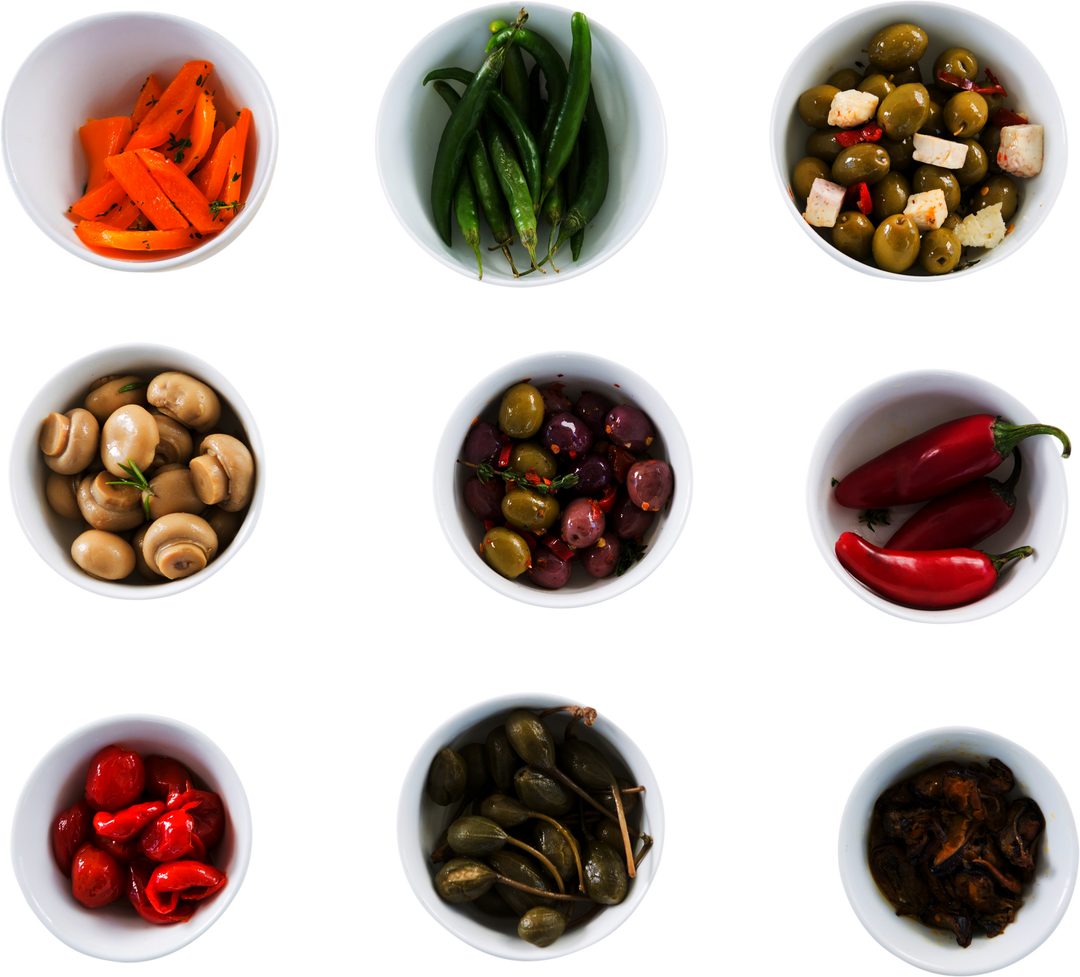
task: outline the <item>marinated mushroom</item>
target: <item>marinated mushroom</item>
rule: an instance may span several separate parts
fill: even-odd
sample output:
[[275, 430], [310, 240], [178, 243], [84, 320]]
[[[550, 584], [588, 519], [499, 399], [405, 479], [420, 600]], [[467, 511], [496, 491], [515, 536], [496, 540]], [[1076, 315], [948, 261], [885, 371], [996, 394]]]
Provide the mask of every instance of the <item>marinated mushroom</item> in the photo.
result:
[[226, 511], [238, 511], [248, 504], [252, 494], [254, 479], [254, 461], [246, 446], [236, 438], [223, 434], [213, 434], [203, 439], [199, 448], [199, 455], [189, 463], [195, 490], [201, 500], [208, 505], [216, 504]]
[[206, 521], [197, 515], [176, 512], [165, 515], [155, 521], [146, 532], [143, 541], [143, 555], [149, 566], [170, 580], [181, 579], [204, 569], [217, 553], [218, 541], [215, 532]]
[[83, 517], [93, 528], [113, 532], [120, 532], [135, 528], [146, 521], [141, 491], [134, 486], [109, 484], [114, 478], [105, 471], [94, 475], [87, 475], [80, 484], [78, 494], [79, 506]]
[[46, 497], [53, 510], [63, 518], [77, 520], [82, 520], [83, 516], [78, 501], [78, 489], [83, 478], [82, 474], [70, 475], [63, 475], [51, 471], [46, 482]]
[[152, 583], [163, 583], [165, 578], [148, 564], [143, 553], [143, 544], [146, 534], [152, 523], [144, 523], [135, 533], [131, 542], [135, 556], [136, 569], [143, 578]]
[[84, 407], [93, 414], [100, 424], [104, 424], [107, 419], [119, 408], [130, 405], [146, 406], [146, 391], [147, 383], [141, 377], [134, 375], [104, 377], [94, 383], [85, 400]]
[[186, 427], [174, 419], [164, 414], [158, 413], [152, 414], [158, 429], [159, 439], [153, 461], [147, 474], [151, 476], [158, 473], [164, 466], [176, 464], [187, 465], [193, 455], [194, 447], [191, 435]]
[[177, 372], [165, 372], [154, 378], [147, 389], [147, 400], [164, 414], [204, 435], [217, 424], [221, 414], [220, 402], [216, 394], [209, 386], [189, 375]]
[[71, 547], [72, 556], [77, 565], [92, 577], [103, 580], [120, 580], [128, 576], [135, 568], [135, 556], [131, 545], [121, 537], [113, 533], [94, 529], [84, 532], [76, 538]]
[[150, 493], [148, 501], [151, 521], [170, 513], [181, 512], [199, 515], [208, 507], [197, 495], [190, 470], [181, 464], [164, 466], [150, 481]]
[[132, 463], [141, 471], [148, 469], [153, 461], [159, 440], [158, 428], [153, 416], [146, 409], [136, 405], [128, 405], [117, 410], [110, 416], [102, 427], [101, 458], [107, 470], [119, 478], [129, 478], [132, 474], [123, 467]]
[[39, 445], [45, 456], [45, 461], [49, 468], [62, 475], [73, 475], [84, 471], [90, 464], [98, 450], [100, 427], [95, 417], [86, 409], [76, 408], [63, 414], [52, 412], [44, 420], [39, 436]]
[[205, 511], [201, 514], [217, 534], [219, 545], [219, 552], [228, 547], [236, 537], [245, 518], [245, 513], [226, 511], [216, 504]]

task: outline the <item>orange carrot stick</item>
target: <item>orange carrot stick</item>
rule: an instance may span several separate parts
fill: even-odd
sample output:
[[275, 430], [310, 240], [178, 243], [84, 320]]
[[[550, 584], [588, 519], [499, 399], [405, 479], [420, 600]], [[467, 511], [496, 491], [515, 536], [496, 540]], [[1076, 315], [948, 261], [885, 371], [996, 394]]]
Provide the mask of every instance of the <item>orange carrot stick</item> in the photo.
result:
[[188, 223], [172, 204], [150, 176], [145, 165], [135, 152], [127, 151], [119, 155], [108, 157], [105, 162], [106, 167], [156, 229], [167, 230], [186, 228]]
[[198, 96], [212, 69], [212, 63], [204, 61], [195, 61], [185, 64], [154, 106], [150, 110], [129, 142], [127, 149], [152, 148], [163, 144], [167, 141], [170, 132], [176, 133], [180, 125], [193, 110]]
[[[237, 133], [229, 167], [226, 173], [226, 178], [222, 198], [226, 204], [235, 204], [239, 201], [244, 163], [245, 147], [250, 129], [252, 114], [249, 109], [243, 108], [235, 128]], [[228, 223], [235, 215], [237, 209], [235, 206], [231, 211], [223, 210], [219, 212], [219, 219]]]
[[191, 145], [180, 160], [174, 158], [174, 162], [178, 162], [184, 174], [189, 174], [207, 153], [211, 143], [216, 117], [216, 111], [211, 96], [204, 90], [198, 98], [192, 117], [193, 121], [190, 135]]
[[132, 124], [136, 126], [140, 125], [150, 111], [160, 99], [162, 93], [162, 89], [155, 75], [151, 74], [145, 81], [137, 99], [131, 115]]
[[117, 229], [100, 222], [82, 221], [75, 228], [76, 235], [88, 246], [105, 247], [136, 251], [176, 250], [196, 245], [205, 236], [192, 227], [182, 229], [141, 231]]
[[142, 216], [141, 212], [125, 193], [121, 202], [115, 205], [103, 216], [99, 218], [98, 222], [116, 228], [123, 229], [127, 228]]
[[226, 175], [226, 171], [232, 159], [233, 149], [236, 137], [236, 128], [230, 128], [222, 136], [208, 163], [194, 174], [193, 183], [204, 195], [208, 202], [219, 200]]
[[214, 223], [208, 201], [174, 162], [156, 151], [143, 149], [136, 152], [145, 165], [151, 177], [161, 190], [189, 222], [198, 230], [205, 233], [212, 233], [220, 228]]
[[109, 174], [104, 165], [105, 157], [121, 153], [132, 133], [132, 123], [130, 117], [113, 117], [108, 119], [90, 120], [78, 130], [81, 144], [87, 159], [89, 174], [87, 182], [87, 191], [96, 189], [109, 179]]
[[92, 221], [104, 219], [105, 215], [121, 203], [128, 196], [116, 179], [110, 176], [108, 180], [95, 190], [89, 191], [68, 210], [78, 218]]
[[178, 153], [185, 156], [190, 145], [190, 134], [193, 121], [193, 114], [187, 116], [181, 124], [174, 131], [170, 131], [166, 140], [162, 144], [151, 148], [161, 153], [171, 157]]

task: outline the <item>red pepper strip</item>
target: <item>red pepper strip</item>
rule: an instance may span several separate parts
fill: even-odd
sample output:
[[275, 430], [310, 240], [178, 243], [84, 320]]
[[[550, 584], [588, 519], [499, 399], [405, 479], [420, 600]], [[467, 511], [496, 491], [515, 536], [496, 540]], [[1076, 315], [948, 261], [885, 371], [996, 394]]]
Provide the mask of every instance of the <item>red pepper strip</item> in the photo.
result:
[[159, 925], [186, 922], [198, 907], [191, 901], [182, 902], [169, 914], [159, 913], [150, 903], [145, 891], [148, 881], [156, 866], [143, 860], [137, 860], [128, 866], [126, 893], [129, 900], [139, 915], [148, 922]]
[[597, 502], [599, 509], [606, 514], [610, 512], [614, 506], [617, 494], [616, 489], [614, 485], [609, 485], [604, 491], [603, 495]]
[[512, 443], [501, 446], [499, 453], [496, 466], [501, 469], [507, 467], [513, 447]]
[[1032, 435], [1049, 434], [1059, 438], [1064, 446], [1063, 457], [1069, 457], [1071, 447], [1068, 437], [1058, 428], [1040, 424], [1012, 425], [989, 414], [979, 414], [947, 422], [908, 440], [871, 460], [844, 477], [835, 488], [836, 501], [842, 506], [858, 509], [874, 509], [927, 501], [936, 498], [991, 472], [1008, 456], [1019, 442]]
[[536, 535], [527, 531], [519, 530], [512, 526], [507, 527], [522, 537], [526, 542], [531, 552], [535, 552], [538, 540]]
[[[225, 824], [225, 811], [219, 795], [211, 792], [196, 790], [191, 790], [179, 795], [170, 795], [166, 805], [169, 812], [181, 809], [189, 810], [195, 821], [195, 832], [208, 850], [223, 836]], [[196, 807], [188, 807], [190, 801], [200, 801]]]
[[857, 129], [842, 131], [835, 134], [836, 141], [843, 147], [848, 148], [859, 143], [868, 142], [877, 142], [883, 136], [883, 130], [876, 123], [871, 121]]
[[850, 209], [857, 208], [862, 214], [867, 215], [872, 211], [872, 201], [868, 187], [865, 182], [858, 182], [848, 188], [842, 205], [844, 209]]
[[1014, 466], [1009, 479], [1004, 483], [988, 477], [981, 478], [929, 503], [908, 519], [885, 544], [885, 548], [897, 550], [933, 550], [974, 547], [1004, 527], [1013, 516], [1017, 500], [1014, 491], [1022, 469], [1020, 448], [1013, 450]]
[[142, 833], [139, 840], [139, 849], [149, 858], [158, 862], [178, 860], [192, 853], [195, 849], [194, 840], [198, 837], [195, 833], [195, 821], [189, 810], [198, 806], [199, 802], [194, 800], [184, 805], [181, 809], [164, 814]]
[[[941, 69], [936, 72], [936, 78], [944, 83], [964, 90], [971, 91], [981, 94], [998, 94], [1007, 98], [1007, 94], [1000, 84], [995, 83], [990, 86], [980, 87], [972, 80], [966, 79]], [[988, 71], [988, 76], [993, 80]]]
[[151, 822], [165, 812], [165, 804], [160, 800], [132, 806], [113, 814], [104, 811], [96, 813], [93, 820], [95, 830], [99, 836], [119, 841], [127, 841], [133, 838]]
[[549, 549], [557, 556], [564, 561], [570, 561], [575, 555], [574, 551], [569, 548], [561, 539], [549, 533], [543, 540], [543, 545]]
[[484, 520], [484, 524], [485, 532], [495, 527], [496, 523], [491, 520]]
[[618, 445], [610, 444], [608, 454], [608, 458], [612, 465], [616, 481], [620, 484], [625, 484], [628, 470], [637, 460], [632, 453]]
[[155, 755], [144, 757], [145, 779], [146, 777], [145, 790], [146, 794], [156, 799], [166, 800], [172, 793], [182, 793], [195, 788], [188, 770], [173, 758]]
[[161, 914], [171, 914], [176, 910], [179, 900], [201, 900], [211, 895], [223, 887], [227, 881], [225, 874], [210, 866], [194, 861], [170, 861], [156, 867], [145, 885], [145, 893], [152, 907]]
[[525, 475], [526, 481], [533, 485], [539, 485], [543, 479], [535, 472], [535, 469], [530, 469]]
[[1015, 113], [1005, 108], [999, 108], [993, 115], [990, 120], [990, 124], [999, 128], [1003, 128], [1007, 126], [1030, 125], [1030, 121]]
[[990, 556], [977, 550], [963, 548], [927, 551], [886, 550], [875, 546], [854, 533], [844, 532], [836, 543], [835, 552], [842, 566], [864, 586], [885, 599], [905, 606], [934, 610], [963, 606], [977, 601], [988, 595], [995, 585], [1002, 567], [1014, 559], [1030, 556], [1034, 552], [1028, 545], [999, 556]]

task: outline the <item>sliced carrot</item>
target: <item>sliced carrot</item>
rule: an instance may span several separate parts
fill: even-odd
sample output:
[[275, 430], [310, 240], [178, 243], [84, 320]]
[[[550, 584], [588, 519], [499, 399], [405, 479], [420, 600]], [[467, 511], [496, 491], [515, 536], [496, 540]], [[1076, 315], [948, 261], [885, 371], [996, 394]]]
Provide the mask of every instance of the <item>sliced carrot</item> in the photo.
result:
[[193, 121], [190, 135], [191, 145], [180, 160], [173, 159], [178, 162], [184, 174], [190, 174], [198, 163], [208, 152], [212, 139], [216, 118], [216, 112], [211, 95], [204, 90], [198, 98], [195, 109], [191, 117]]
[[128, 144], [128, 149], [152, 148], [164, 144], [168, 138], [170, 132], [177, 132], [180, 125], [192, 111], [213, 66], [209, 61], [192, 61], [184, 65], [157, 102], [150, 110]]
[[109, 171], [157, 230], [173, 230], [187, 227], [188, 223], [172, 204], [150, 176], [146, 166], [135, 152], [127, 151], [121, 154], [107, 158], [105, 164]]
[[132, 133], [132, 123], [130, 117], [113, 117], [105, 119], [91, 119], [78, 130], [81, 144], [87, 159], [89, 170], [87, 185], [87, 192], [96, 189], [109, 179], [109, 174], [104, 165], [105, 158], [122, 152]]
[[123, 229], [128, 227], [143, 216], [140, 211], [125, 193], [123, 200], [118, 204], [114, 206], [103, 216], [99, 218], [98, 222], [109, 225], [111, 227]]
[[236, 137], [236, 128], [230, 128], [222, 136], [207, 165], [197, 171], [193, 177], [193, 183], [204, 195], [208, 202], [219, 200], [226, 175], [226, 171], [232, 159], [234, 145]]
[[220, 228], [215, 224], [208, 201], [174, 162], [161, 154], [151, 150], [138, 150], [137, 154], [145, 165], [151, 177], [161, 190], [182, 214], [196, 229], [205, 233], [212, 233]]
[[78, 218], [92, 221], [104, 219], [105, 214], [109, 212], [122, 202], [128, 196], [116, 179], [110, 176], [108, 180], [95, 190], [89, 191], [72, 206], [69, 212]]
[[151, 73], [144, 83], [131, 114], [132, 123], [136, 126], [140, 125], [150, 111], [158, 102], [162, 93], [162, 88], [155, 75]]
[[166, 140], [161, 144], [152, 148], [161, 153], [172, 156], [178, 152], [182, 154], [186, 153], [190, 139], [190, 133], [194, 115], [189, 115], [174, 131], [170, 131]]
[[[222, 199], [227, 204], [234, 204], [239, 201], [242, 179], [246, 144], [250, 129], [252, 114], [249, 109], [243, 108], [235, 128], [237, 133], [230, 163], [226, 176]], [[229, 211], [223, 210], [219, 212], [219, 219], [227, 223], [235, 216], [236, 207]]]
[[75, 228], [76, 235], [88, 246], [105, 247], [135, 251], [176, 250], [194, 246], [206, 236], [192, 227], [182, 229], [141, 231], [117, 229], [100, 222], [82, 221]]

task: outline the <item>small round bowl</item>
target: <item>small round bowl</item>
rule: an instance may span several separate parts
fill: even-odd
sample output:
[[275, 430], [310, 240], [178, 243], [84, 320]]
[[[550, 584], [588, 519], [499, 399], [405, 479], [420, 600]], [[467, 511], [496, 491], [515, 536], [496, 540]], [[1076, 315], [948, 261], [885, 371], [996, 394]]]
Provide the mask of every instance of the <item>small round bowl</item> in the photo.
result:
[[[102, 267], [128, 271], [159, 271], [194, 264], [225, 248], [248, 226], [267, 194], [277, 158], [278, 134], [274, 103], [258, 71], [241, 51], [214, 30], [173, 14], [145, 13], [103, 13], [70, 24], [44, 39], [31, 53], [15, 75], [5, 103], [2, 126], [3, 154], [8, 176], [23, 207], [41, 230], [68, 252]], [[112, 249], [91, 250], [78, 239], [67, 208], [82, 196], [87, 169], [77, 130], [88, 117], [103, 118], [130, 114], [145, 78], [153, 72], [165, 87], [184, 62], [201, 56], [214, 64], [210, 82], [218, 117], [230, 126], [239, 108], [251, 108], [253, 122], [246, 146], [241, 198], [245, 204], [224, 231], [187, 250], [143, 254]]]
[[[41, 921], [60, 941], [87, 955], [120, 962], [146, 961], [170, 954], [198, 938], [224, 913], [243, 883], [250, 859], [252, 838], [251, 814], [244, 788], [232, 764], [218, 746], [198, 730], [172, 719], [138, 715], [113, 717], [93, 722], [71, 733], [50, 750], [33, 771], [20, 796], [13, 817], [11, 845], [13, 869], [25, 899]], [[188, 922], [174, 925], [154, 925], [133, 914], [125, 894], [111, 905], [95, 910], [84, 909], [72, 896], [70, 880], [60, 872], [53, 857], [50, 834], [57, 815], [82, 798], [90, 759], [103, 747], [116, 743], [144, 755], [157, 754], [174, 757], [191, 771], [199, 785], [220, 795], [227, 811], [226, 831], [214, 854], [214, 862], [229, 878], [221, 892], [202, 903]]]
[[878, 4], [857, 10], [826, 28], [801, 51], [783, 78], [773, 106], [770, 128], [774, 174], [788, 199], [787, 208], [808, 238], [845, 266], [878, 278], [926, 281], [953, 279], [955, 275], [929, 275], [917, 265], [901, 275], [853, 259], [832, 246], [828, 230], [809, 226], [792, 200], [790, 181], [795, 164], [806, 155], [804, 142], [811, 131], [800, 119], [795, 107], [801, 93], [823, 82], [834, 72], [864, 59], [867, 45], [877, 31], [893, 23], [915, 23], [926, 30], [931, 40], [925, 57], [919, 62], [924, 81], [932, 77], [934, 61], [945, 48], [958, 45], [972, 49], [980, 60], [980, 70], [988, 64], [1007, 90], [1006, 108], [1027, 112], [1033, 122], [1045, 126], [1045, 160], [1041, 175], [1028, 179], [1017, 178], [1019, 205], [1013, 221], [1015, 228], [995, 249], [965, 249], [974, 260], [963, 274], [996, 266], [1028, 241], [1040, 227], [1057, 198], [1066, 176], [1068, 154], [1065, 118], [1055, 88], [1038, 58], [1007, 30], [970, 9], [927, 1]]
[[[852, 790], [842, 816], [839, 839], [839, 869], [847, 898], [863, 926], [883, 947], [910, 964], [941, 975], [973, 975], [986, 973], [1011, 965], [1031, 953], [1049, 937], [1063, 917], [1075, 888], [1078, 866], [1077, 826], [1064, 792], [1050, 771], [1026, 749], [992, 732], [961, 726], [941, 728], [920, 733], [890, 747], [868, 766]], [[998, 937], [988, 940], [980, 931], [968, 948], [960, 948], [953, 933], [929, 928], [909, 917], [900, 917], [878, 888], [869, 869], [869, 840], [874, 803], [883, 791], [928, 766], [950, 758], [983, 763], [995, 757], [1011, 768], [1016, 778], [1018, 792], [1035, 800], [1048, 820], [1040, 845], [1035, 882], [1023, 890], [1024, 903], [1014, 922]]]
[[[13, 504], [24, 533], [40, 557], [66, 580], [98, 595], [129, 599], [151, 599], [180, 593], [209, 579], [233, 558], [254, 531], [262, 508], [266, 470], [263, 443], [253, 415], [231, 383], [214, 367], [190, 353], [160, 345], [135, 344], [110, 347], [79, 359], [51, 378], [31, 401], [14, 434], [10, 470], [10, 485]], [[82, 406], [91, 382], [101, 376], [132, 373], [150, 378], [169, 370], [184, 372], [204, 381], [216, 391], [222, 403], [222, 419], [217, 429], [228, 432], [241, 427], [256, 464], [255, 483], [252, 499], [237, 536], [204, 570], [181, 579], [153, 584], [143, 579], [137, 571], [123, 581], [100, 581], [83, 572], [72, 560], [71, 544], [88, 526], [59, 516], [49, 505], [44, 487], [49, 473], [37, 441], [41, 423], [51, 411], [62, 412]]]
[[[1012, 604], [1038, 583], [1049, 569], [1060, 548], [1067, 520], [1068, 498], [1060, 442], [1047, 436], [1032, 437], [1021, 444], [1023, 471], [1016, 491], [1017, 507], [1008, 525], [976, 547], [990, 554], [1004, 553], [1025, 544], [1034, 547], [1034, 555], [1006, 566], [994, 590], [980, 602], [947, 610], [921, 610], [897, 605], [867, 590], [839, 564], [833, 548], [842, 532], [853, 531], [880, 547], [922, 504], [893, 507], [888, 527], [878, 524], [873, 532], [859, 520], [860, 512], [837, 504], [831, 483], [890, 448], [943, 422], [981, 412], [998, 415], [1013, 423], [1054, 423], [1037, 417], [1007, 392], [979, 378], [945, 371], [919, 371], [885, 378], [855, 395], [837, 410], [820, 434], [811, 459], [807, 485], [807, 504], [810, 526], [819, 550], [834, 573], [850, 590], [881, 610], [913, 622], [954, 623], [986, 617]], [[1013, 461], [1010, 457], [991, 476], [1004, 481], [1012, 469]]]
[[[653, 572], [672, 550], [687, 520], [692, 496], [693, 478], [689, 448], [677, 419], [659, 393], [642, 378], [616, 363], [599, 357], [575, 352], [553, 352], [520, 359], [494, 372], [469, 391], [451, 414], [435, 455], [434, 488], [436, 512], [449, 544], [462, 562], [477, 578], [503, 595], [540, 607], [561, 608], [578, 607], [601, 602], [631, 589]], [[592, 578], [576, 569], [569, 583], [558, 590], [546, 590], [521, 579], [509, 580], [492, 569], [480, 554], [483, 526], [465, 504], [463, 490], [472, 470], [456, 463], [475, 417], [494, 422], [503, 392], [527, 378], [540, 388], [556, 381], [566, 384], [565, 394], [574, 401], [583, 389], [600, 393], [617, 403], [633, 403], [649, 416], [657, 433], [649, 454], [667, 461], [674, 472], [674, 489], [668, 505], [655, 516], [644, 540], [648, 550], [622, 577]]]
[[[620, 250], [644, 224], [659, 194], [666, 166], [667, 140], [664, 114], [656, 89], [640, 61], [611, 31], [590, 18], [592, 45], [592, 78], [611, 153], [609, 190], [601, 211], [587, 228], [580, 260], [573, 262], [567, 245], [555, 258], [562, 272], [535, 273], [516, 279], [502, 254], [485, 250], [495, 242], [482, 218], [483, 283], [533, 287], [568, 280], [597, 267]], [[432, 174], [438, 144], [450, 112], [431, 86], [421, 87], [422, 80], [433, 69], [455, 65], [474, 72], [483, 62], [491, 20], [512, 22], [521, 4], [494, 4], [470, 11], [434, 29], [411, 50], [391, 79], [382, 100], [376, 130], [376, 154], [382, 186], [392, 210], [413, 240], [443, 265], [476, 280], [477, 262], [452, 218], [454, 244], [449, 249], [442, 240], [432, 219], [430, 198]], [[527, 28], [543, 35], [567, 61], [571, 50], [570, 9], [530, 2]], [[545, 255], [548, 227], [541, 217], [538, 228], [538, 257]], [[520, 271], [528, 268], [528, 256], [519, 244], [513, 252]]]
[[[523, 694], [504, 696], [475, 704], [440, 725], [420, 748], [405, 777], [398, 808], [397, 835], [400, 858], [411, 889], [429, 914], [452, 934], [477, 949], [507, 959], [527, 961], [549, 959], [569, 954], [599, 942], [625, 922], [644, 898], [658, 870], [665, 837], [664, 808], [654, 774], [642, 752], [629, 737], [602, 714], [593, 727], [575, 726], [577, 736], [605, 751], [615, 774], [645, 786], [643, 832], [652, 836], [655, 843], [640, 865], [623, 902], [605, 909], [595, 917], [569, 930], [548, 948], [537, 948], [517, 936], [517, 919], [489, 917], [468, 904], [452, 905], [442, 900], [433, 888], [436, 869], [429, 857], [454, 814], [454, 808], [435, 805], [426, 794], [426, 782], [431, 761], [444, 746], [459, 749], [469, 742], [484, 742], [490, 729], [503, 723], [511, 711], [521, 707], [539, 710], [575, 702], [572, 698], [548, 695]], [[558, 713], [552, 719], [561, 725]]]

